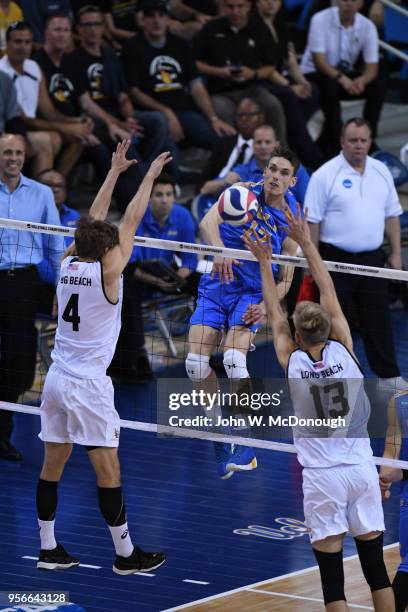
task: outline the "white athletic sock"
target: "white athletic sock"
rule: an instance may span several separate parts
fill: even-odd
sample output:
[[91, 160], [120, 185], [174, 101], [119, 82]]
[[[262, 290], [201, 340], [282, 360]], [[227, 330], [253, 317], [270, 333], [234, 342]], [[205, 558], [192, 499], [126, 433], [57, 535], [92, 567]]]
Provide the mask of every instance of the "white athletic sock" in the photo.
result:
[[133, 553], [134, 547], [129, 534], [128, 526], [127, 522], [122, 525], [113, 527], [108, 525], [114, 544], [117, 555], [124, 557], [128, 557]]
[[46, 521], [38, 519], [39, 529], [40, 527], [41, 550], [51, 550], [56, 548], [57, 544], [55, 539], [54, 532], [55, 520], [50, 521]]

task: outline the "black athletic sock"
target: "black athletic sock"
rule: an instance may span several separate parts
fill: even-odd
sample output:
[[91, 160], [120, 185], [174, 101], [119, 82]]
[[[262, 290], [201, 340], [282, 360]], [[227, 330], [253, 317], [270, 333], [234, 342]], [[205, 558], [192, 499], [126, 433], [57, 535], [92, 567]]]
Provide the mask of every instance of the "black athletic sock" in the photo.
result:
[[36, 502], [38, 518], [43, 521], [50, 521], [54, 520], [58, 501], [58, 495], [57, 493], [58, 481], [48, 481], [40, 478], [37, 485]]
[[109, 526], [120, 526], [126, 522], [126, 510], [122, 491], [122, 487], [109, 488], [105, 487], [98, 487], [98, 494], [99, 506], [102, 514]]
[[395, 576], [392, 586], [393, 588], [396, 606], [396, 612], [405, 612], [406, 608], [408, 605], [408, 572], [398, 571]]

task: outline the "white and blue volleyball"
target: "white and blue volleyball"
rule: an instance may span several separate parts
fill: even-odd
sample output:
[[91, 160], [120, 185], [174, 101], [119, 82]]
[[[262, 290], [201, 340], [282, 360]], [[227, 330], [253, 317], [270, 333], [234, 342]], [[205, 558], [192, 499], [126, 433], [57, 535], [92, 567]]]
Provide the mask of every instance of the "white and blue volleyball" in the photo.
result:
[[245, 187], [241, 186], [232, 186], [224, 191], [218, 199], [218, 212], [224, 223], [237, 226], [245, 224], [252, 220], [258, 208], [258, 202], [255, 194]]

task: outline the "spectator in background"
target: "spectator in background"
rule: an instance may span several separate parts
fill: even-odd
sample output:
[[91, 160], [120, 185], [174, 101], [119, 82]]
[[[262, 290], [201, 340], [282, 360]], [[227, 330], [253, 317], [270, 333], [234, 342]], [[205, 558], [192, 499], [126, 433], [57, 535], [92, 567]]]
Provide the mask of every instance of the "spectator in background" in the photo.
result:
[[[170, 149], [168, 126], [164, 117], [159, 113], [149, 113], [136, 111], [127, 93], [127, 85], [118, 59], [113, 50], [102, 46], [104, 27], [102, 12], [95, 6], [89, 4], [80, 9], [77, 16], [77, 25], [81, 46], [67, 57], [65, 66], [78, 94], [82, 110], [95, 120], [94, 133], [110, 152], [114, 151], [118, 139], [125, 138], [133, 140], [129, 152], [129, 157], [140, 160], [139, 147], [143, 154], [143, 162], [131, 167], [126, 174], [121, 176], [114, 191], [120, 211], [124, 209], [144, 175], [146, 165], [162, 151]], [[97, 148], [90, 153], [98, 156], [97, 165], [110, 167], [110, 157], [107, 160], [104, 152]]]
[[[3, 401], [16, 403], [20, 394], [31, 387], [35, 371], [36, 353], [36, 337], [34, 323], [36, 313], [39, 285], [37, 266], [48, 253], [56, 278], [60, 265], [60, 260], [64, 248], [63, 237], [8, 229], [3, 229], [0, 233], [0, 341], [1, 345], [0, 358], [0, 396]], [[11, 135], [3, 135], [0, 139], [0, 217], [33, 222], [59, 225], [59, 218], [51, 190], [47, 187], [21, 174], [25, 158], [25, 142], [21, 136]], [[15, 461], [22, 460], [22, 455], [10, 442], [13, 426], [13, 412], [0, 410], [0, 458]]]
[[33, 30], [35, 48], [38, 49], [42, 44], [44, 40], [44, 31], [47, 18], [52, 14], [63, 14], [72, 16], [71, 11], [71, 5], [70, 0], [18, 0], [18, 3], [22, 9], [24, 15], [24, 19], [29, 22]]
[[[32, 31], [28, 23], [20, 22], [9, 27], [7, 34], [7, 55], [0, 60], [0, 67], [12, 77], [17, 90], [18, 100], [23, 112], [23, 119], [29, 131], [27, 135], [29, 142], [33, 139], [45, 140], [47, 136], [51, 143], [53, 159], [45, 159], [40, 155], [34, 171], [35, 175], [43, 170], [47, 160], [54, 163], [54, 158], [59, 151], [63, 147], [55, 165], [64, 175], [68, 175], [79, 158], [91, 130], [90, 122], [83, 122], [80, 117], [67, 118], [54, 107], [49, 97], [45, 81], [38, 63], [29, 58], [32, 48]], [[36, 136], [36, 132], [40, 132], [40, 137]]]
[[270, 42], [265, 33], [265, 26], [260, 27], [250, 14], [251, 4], [248, 0], [222, 0], [223, 17], [215, 19], [205, 25], [194, 40], [194, 48], [199, 72], [208, 78], [208, 88], [213, 100], [216, 114], [232, 124], [234, 119], [236, 106], [243, 97], [253, 97], [260, 103], [265, 113], [267, 123], [273, 126], [281, 142], [285, 140], [285, 116], [281, 103], [262, 84], [263, 79], [269, 80], [274, 71], [273, 62], [274, 58], [270, 48]]
[[217, 13], [216, 3], [211, 0], [188, 1], [176, 0], [169, 0], [168, 5], [172, 18], [169, 23], [169, 31], [173, 34], [181, 37], [187, 40], [191, 40], [205, 24], [213, 18]]
[[[171, 137], [177, 142], [185, 140], [195, 145], [211, 150], [219, 137], [234, 133], [234, 129], [217, 117], [205, 86], [197, 74], [191, 50], [183, 40], [168, 33], [169, 20], [166, 3], [161, 0], [142, 0], [140, 7], [142, 14], [141, 22], [142, 33], [127, 44], [124, 50], [122, 59], [132, 98], [140, 106], [161, 112], [168, 119]], [[172, 173], [178, 157], [177, 152], [173, 147], [171, 151], [173, 158]]]
[[[372, 136], [374, 140], [377, 134], [377, 127], [386, 93], [386, 84], [379, 74], [379, 57], [378, 34], [373, 23], [358, 12], [362, 8], [363, 0], [338, 0], [338, 6], [326, 9], [315, 14], [311, 20], [306, 48], [301, 63], [301, 69], [310, 81], [315, 82], [319, 89], [321, 107], [325, 118], [323, 132], [319, 140], [323, 149], [329, 157], [338, 153], [342, 125], [340, 101], [361, 98], [365, 98], [364, 117], [372, 127]], [[358, 61], [361, 54], [363, 58], [362, 64]]]
[[26, 130], [23, 122], [21, 118], [21, 110], [18, 104], [17, 97], [17, 93], [12, 80], [6, 73], [0, 71], [0, 137], [4, 132], [13, 133], [17, 133], [24, 136]]
[[[22, 112], [22, 118], [35, 118], [38, 102], [41, 73], [38, 64], [29, 58], [31, 53], [33, 36], [31, 26], [26, 22], [19, 22], [9, 27], [6, 34], [7, 44], [7, 54], [0, 61], [0, 70], [8, 74], [11, 78], [16, 89], [18, 102]], [[35, 176], [45, 168], [53, 166], [55, 157], [61, 147], [62, 142], [59, 134], [53, 131], [35, 131], [29, 130], [26, 134], [28, 146], [28, 157], [32, 157], [32, 172]]]
[[[384, 164], [368, 155], [371, 144], [371, 131], [367, 122], [360, 118], [347, 120], [343, 128], [341, 153], [326, 163], [312, 175], [306, 194], [305, 202], [313, 240], [320, 250], [323, 259], [367, 266], [383, 267], [387, 261], [382, 247], [384, 232], [388, 239], [391, 251], [386, 264], [395, 269], [401, 269], [400, 223], [398, 218], [402, 211], [391, 173]], [[370, 367], [381, 380], [383, 389], [393, 391], [406, 388], [408, 384], [401, 377], [396, 361], [389, 309], [388, 279], [333, 273], [333, 279], [341, 306], [349, 321], [356, 321], [361, 325], [360, 329]]]
[[253, 98], [245, 98], [237, 105], [235, 117], [235, 125], [237, 133], [219, 140], [213, 150], [210, 158], [202, 173], [202, 178], [205, 182], [210, 180], [217, 176], [224, 177], [235, 165], [249, 161], [253, 153], [253, 133], [256, 128], [264, 123], [265, 119], [264, 113], [259, 104]]
[[313, 141], [308, 131], [306, 123], [318, 107], [318, 91], [316, 85], [312, 85], [306, 78], [301, 71], [298, 64], [294, 45], [290, 40], [288, 31], [283, 22], [277, 18], [282, 6], [282, 0], [257, 0], [254, 16], [265, 29], [270, 42], [270, 46], [274, 59], [273, 64], [274, 68], [269, 81], [265, 81], [265, 85], [281, 102], [285, 111], [287, 131], [287, 139], [290, 147], [294, 149], [304, 164], [310, 168], [318, 168], [323, 162], [323, 156], [318, 146]]
[[[75, 227], [81, 215], [78, 211], [69, 206], [67, 202], [67, 187], [65, 177], [60, 173], [53, 169], [44, 169], [37, 178], [39, 182], [51, 188], [54, 197], [54, 201], [58, 211], [61, 226]], [[54, 276], [54, 271], [48, 253], [38, 266], [38, 270], [41, 280], [55, 286], [56, 279]], [[64, 236], [64, 245], [66, 249], [73, 241], [73, 236]]]
[[[185, 242], [194, 243], [196, 236], [196, 224], [189, 210], [175, 202], [175, 186], [174, 179], [169, 175], [163, 174], [155, 180], [149, 206], [140, 224], [136, 235], [140, 236]], [[149, 259], [159, 259], [171, 266], [174, 264], [174, 251], [148, 247], [135, 247], [130, 262], [135, 261], [139, 264]], [[197, 267], [197, 255], [180, 251], [181, 267], [177, 268], [177, 273], [186, 286], [190, 287], [188, 279], [195, 278], [194, 273]], [[134, 276], [138, 281], [164, 291], [171, 291], [172, 285], [150, 274], [137, 267]]]
[[8, 28], [12, 23], [23, 20], [23, 14], [20, 7], [14, 2], [10, 0], [0, 0], [0, 57], [5, 54], [6, 44], [6, 32]]
[[[146, 260], [159, 259], [172, 266], [175, 252], [167, 250], [148, 247], [135, 247], [129, 264], [124, 273], [124, 288], [122, 312], [122, 326], [115, 354], [107, 373], [124, 384], [135, 384], [147, 382], [153, 377], [146, 351], [142, 314], [142, 300], [146, 291], [159, 290], [170, 292], [175, 289], [175, 285], [142, 270], [138, 265]], [[189, 211], [182, 206], [175, 203], [175, 185], [173, 177], [163, 173], [154, 183], [150, 203], [136, 234], [141, 236], [188, 242], [195, 242], [195, 223]], [[180, 252], [182, 265], [177, 271], [184, 284], [184, 290], [193, 294], [197, 288], [199, 275], [195, 272], [197, 265], [197, 255]]]
[[122, 44], [134, 36], [137, 30], [136, 12], [138, 4], [138, 0], [98, 0], [94, 3], [102, 11], [105, 25], [105, 35], [114, 48], [120, 49]]

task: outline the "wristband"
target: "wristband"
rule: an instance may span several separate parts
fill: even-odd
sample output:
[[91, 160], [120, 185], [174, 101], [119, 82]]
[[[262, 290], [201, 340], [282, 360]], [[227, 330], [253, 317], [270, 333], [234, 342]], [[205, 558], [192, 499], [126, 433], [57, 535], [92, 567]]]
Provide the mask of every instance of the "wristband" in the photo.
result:
[[338, 81], [339, 80], [342, 78], [343, 74], [342, 72], [338, 72], [336, 76], [333, 78]]
[[402, 480], [407, 481], [408, 479], [408, 470], [406, 469], [404, 469], [402, 470], [403, 476]]

